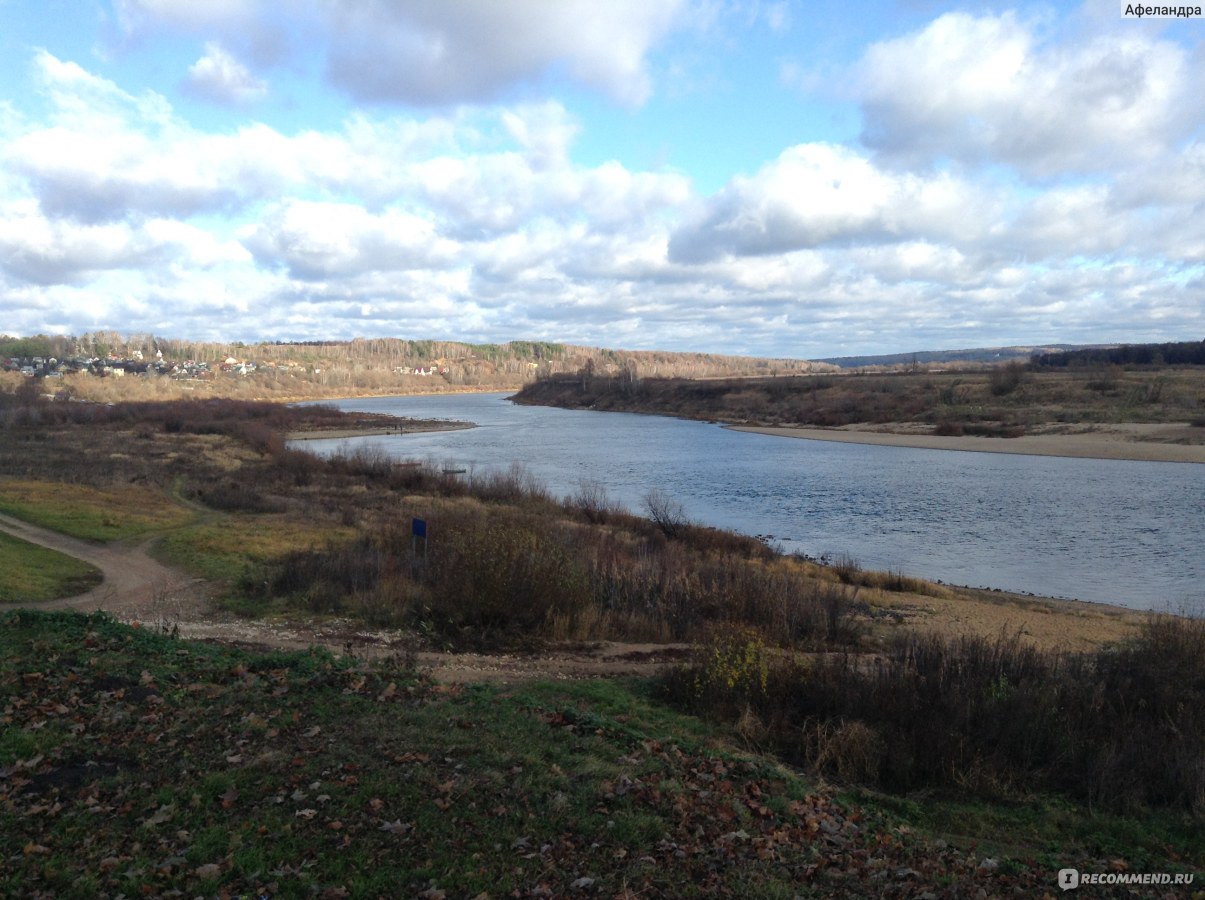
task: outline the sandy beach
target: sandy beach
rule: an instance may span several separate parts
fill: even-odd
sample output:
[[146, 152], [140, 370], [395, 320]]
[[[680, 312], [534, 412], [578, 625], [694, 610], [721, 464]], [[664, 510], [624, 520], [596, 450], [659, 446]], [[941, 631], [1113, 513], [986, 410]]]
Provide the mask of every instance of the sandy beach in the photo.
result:
[[731, 425], [725, 427], [745, 432], [802, 439], [929, 449], [1086, 458], [1197, 463], [1205, 463], [1205, 444], [1172, 443], [1195, 436], [1199, 440], [1202, 429], [1183, 425], [1151, 424], [1126, 424], [1122, 425], [1094, 426], [1093, 430], [1050, 431], [1011, 438], [964, 436], [942, 436], [898, 430], [878, 430], [862, 426], [835, 428], [775, 427]]

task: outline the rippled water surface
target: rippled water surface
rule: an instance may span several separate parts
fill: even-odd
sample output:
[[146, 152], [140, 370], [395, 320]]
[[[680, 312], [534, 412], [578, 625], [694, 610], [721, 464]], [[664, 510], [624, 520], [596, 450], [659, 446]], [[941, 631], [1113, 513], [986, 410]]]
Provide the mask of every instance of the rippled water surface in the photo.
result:
[[[612, 499], [638, 512], [649, 489], [659, 487], [678, 499], [694, 521], [772, 537], [785, 549], [815, 556], [851, 553], [864, 567], [892, 570], [956, 583], [1123, 604], [1136, 608], [1205, 611], [1205, 465], [1076, 459], [899, 448], [811, 441], [733, 432], [716, 425], [660, 417], [515, 406], [502, 393], [437, 397], [376, 398], [340, 401], [343, 408], [419, 417], [469, 420], [480, 427], [463, 431], [357, 439], [373, 443], [400, 458], [429, 459], [481, 472], [519, 462], [559, 495], [573, 494], [584, 479], [603, 483]], [[323, 453], [350, 442], [310, 441], [307, 448]]]

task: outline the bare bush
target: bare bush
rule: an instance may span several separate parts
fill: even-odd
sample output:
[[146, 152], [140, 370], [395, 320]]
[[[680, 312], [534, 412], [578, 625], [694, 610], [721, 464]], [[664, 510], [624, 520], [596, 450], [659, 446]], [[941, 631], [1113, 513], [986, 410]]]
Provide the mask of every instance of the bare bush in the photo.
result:
[[674, 499], [659, 488], [654, 488], [645, 495], [644, 502], [645, 509], [649, 517], [665, 536], [672, 539], [681, 535], [689, 523], [684, 508], [681, 503]]
[[583, 480], [570, 502], [581, 512], [588, 522], [595, 524], [605, 524], [614, 512], [614, 507], [609, 498], [606, 489], [600, 482], [592, 480]]
[[1026, 370], [1022, 363], [1013, 361], [1001, 366], [994, 366], [989, 373], [989, 390], [993, 396], [1005, 396], [1014, 392], [1022, 384]]

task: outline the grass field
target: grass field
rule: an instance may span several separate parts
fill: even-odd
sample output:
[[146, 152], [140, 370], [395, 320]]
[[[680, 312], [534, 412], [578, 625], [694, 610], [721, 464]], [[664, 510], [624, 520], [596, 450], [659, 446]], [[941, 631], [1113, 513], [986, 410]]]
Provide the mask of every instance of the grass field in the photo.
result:
[[251, 515], [232, 513], [223, 515], [210, 522], [201, 522], [171, 531], [160, 540], [156, 553], [165, 561], [223, 587], [220, 599], [225, 606], [239, 612], [265, 612], [265, 603], [247, 600], [238, 586], [251, 582], [261, 582], [269, 576], [271, 565], [291, 553], [345, 543], [355, 536], [354, 530], [334, 525], [309, 526], [282, 515]]
[[[22, 612], [0, 617], [0, 694], [4, 699], [0, 762], [0, 893], [65, 897], [220, 894], [282, 897], [681, 896], [712, 894], [761, 897], [912, 896], [1036, 895], [1053, 889], [1056, 869], [1064, 865], [1102, 871], [1117, 854], [1143, 870], [1188, 871], [1202, 862], [1201, 833], [1180, 819], [1123, 820], [1057, 807], [1040, 798], [1009, 808], [838, 793], [738, 746], [713, 727], [662, 705], [649, 682], [614, 682], [463, 688], [433, 685], [400, 660], [376, 667], [316, 652], [266, 655], [174, 640], [94, 615]], [[935, 826], [941, 839], [916, 831]]]
[[0, 603], [17, 602], [38, 602], [72, 596], [89, 590], [101, 581], [101, 573], [93, 567], [73, 558], [0, 532]]
[[0, 511], [31, 523], [82, 539], [105, 542], [141, 536], [150, 532], [184, 524], [194, 517], [196, 513], [182, 507], [159, 491], [135, 485], [98, 487], [78, 484], [67, 486], [57, 482], [34, 480], [0, 480]]

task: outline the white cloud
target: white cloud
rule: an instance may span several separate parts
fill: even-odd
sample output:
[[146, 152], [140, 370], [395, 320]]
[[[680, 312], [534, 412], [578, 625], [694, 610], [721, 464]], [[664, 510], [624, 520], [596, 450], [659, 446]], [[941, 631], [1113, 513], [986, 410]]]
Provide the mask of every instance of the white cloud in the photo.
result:
[[247, 228], [243, 241], [262, 265], [285, 265], [293, 277], [305, 280], [317, 280], [353, 276], [369, 272], [385, 272], [446, 267], [454, 258], [456, 244], [439, 237], [429, 220], [394, 210], [376, 216], [354, 204], [289, 200], [269, 212], [260, 224]]
[[267, 65], [307, 45], [324, 49], [330, 81], [356, 99], [428, 105], [491, 101], [507, 95], [513, 88], [538, 82], [556, 70], [629, 106], [644, 103], [652, 89], [645, 58], [652, 47], [679, 22], [686, 0], [559, 0], [553, 4], [542, 0], [460, 0], [454, 3], [414, 0], [220, 0], [199, 4], [193, 0], [120, 0], [119, 19], [129, 40], [166, 27], [245, 49], [248, 58]]
[[135, 228], [127, 223], [83, 224], [67, 220], [46, 218], [33, 201], [15, 201], [0, 207], [0, 271], [17, 280], [43, 285], [81, 283], [105, 270], [124, 269], [149, 269], [180, 256], [192, 257], [195, 249], [198, 258], [214, 260], [224, 254], [215, 248], [215, 242], [194, 231], [185, 230], [176, 223], [151, 222]]
[[919, 32], [871, 46], [859, 65], [858, 90], [864, 111], [864, 143], [899, 164], [918, 164], [949, 158], [976, 163], [1003, 162], [1029, 175], [1046, 178], [1065, 172], [1106, 170], [1117, 165], [1154, 159], [1198, 126], [1202, 109], [1203, 58], [1189, 56], [1179, 44], [1146, 36], [1137, 29], [1102, 33], [1071, 45], [1041, 39], [1036, 26], [1020, 21], [1014, 13], [977, 17], [959, 11], [941, 16]]
[[649, 48], [671, 27], [682, 4], [679, 0], [562, 0], [552, 4], [539, 0], [464, 0], [454, 4], [407, 0], [363, 0], [335, 4], [328, 25], [333, 29], [328, 72], [333, 82], [357, 98], [429, 104], [498, 99], [513, 85], [534, 82], [556, 65], [575, 78], [628, 104], [642, 104], [652, 89], [643, 59]]
[[[1205, 309], [1205, 152], [1199, 142], [1177, 150], [1170, 130], [1138, 129], [1137, 152], [1075, 179], [1059, 176], [1052, 163], [1066, 147], [1035, 131], [1035, 155], [1006, 157], [1026, 173], [1049, 172], [1041, 181], [1027, 181], [1012, 170], [961, 163], [1005, 159], [999, 140], [967, 143], [956, 109], [960, 86], [935, 94], [935, 116], [960, 158], [942, 167], [898, 134], [878, 151], [823, 143], [799, 143], [706, 198], [680, 173], [636, 170], [616, 160], [586, 167], [575, 161], [584, 123], [559, 101], [458, 108], [438, 115], [354, 112], [338, 127], [286, 133], [259, 122], [213, 130], [188, 122], [159, 94], [131, 91], [46, 52], [34, 59], [43, 106], [20, 109], [0, 101], [0, 305], [7, 328], [33, 332], [57, 322], [76, 332], [102, 326], [212, 338], [310, 338], [381, 334], [500, 340], [512, 337], [798, 355], [978, 343], [988, 334], [1028, 340], [1160, 337], [1200, 323]], [[979, 74], [978, 109], [994, 109], [1010, 98], [1009, 58], [1023, 74], [1031, 64], [1083, 57], [1079, 50], [1061, 55], [1013, 22], [1018, 39]], [[175, 27], [202, 28], [210, 14], [160, 0], [157, 15], [179, 14]], [[255, 23], [264, 6], [249, 0], [226, 11]], [[973, 65], [955, 53], [942, 72]]]
[[850, 150], [826, 144], [806, 144], [790, 148], [750, 177], [735, 178], [672, 236], [670, 256], [681, 263], [707, 261], [726, 254], [747, 255], [770, 254], [848, 242], [860, 243], [919, 238], [972, 239], [990, 226], [994, 210], [991, 201], [967, 183], [943, 173], [932, 175], [899, 174], [878, 169], [872, 162]]
[[186, 83], [188, 91], [217, 103], [233, 105], [246, 104], [262, 99], [267, 93], [267, 83], [253, 76], [247, 68], [218, 44], [211, 42], [206, 44], [206, 54], [190, 67]]

